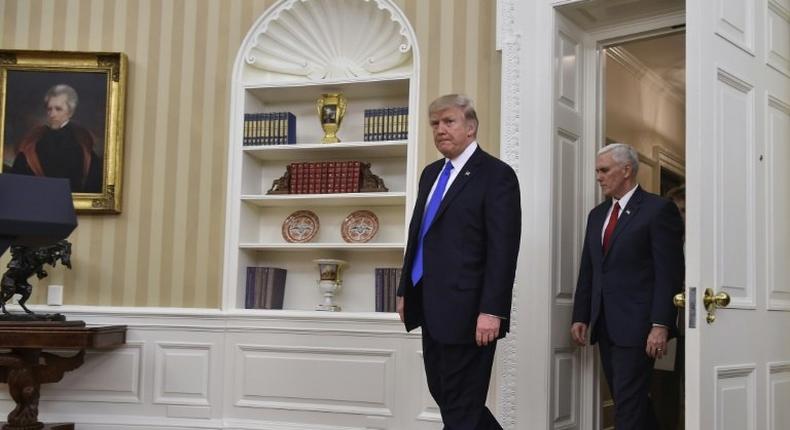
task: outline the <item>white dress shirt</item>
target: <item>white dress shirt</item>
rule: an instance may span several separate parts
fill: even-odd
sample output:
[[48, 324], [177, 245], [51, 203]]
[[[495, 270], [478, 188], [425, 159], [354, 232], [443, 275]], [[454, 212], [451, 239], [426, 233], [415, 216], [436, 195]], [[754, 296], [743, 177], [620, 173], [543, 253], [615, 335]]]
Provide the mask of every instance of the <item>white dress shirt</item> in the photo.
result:
[[630, 199], [638, 187], [638, 184], [625, 194], [619, 199], [612, 199], [612, 204], [609, 209], [606, 216], [601, 233], [601, 241], [603, 244], [603, 239], [605, 234], [606, 228], [609, 222], [613, 208], [615, 203], [619, 203], [620, 207], [618, 215], [618, 221], [620, 218], [620, 216], [627, 205]]
[[[442, 197], [444, 197], [452, 184], [478, 146], [476, 140], [468, 145], [463, 152], [453, 159], [449, 160], [445, 159], [445, 166], [448, 160], [453, 165], [449, 178]], [[432, 196], [441, 176], [441, 173], [434, 182], [430, 192], [426, 201], [430, 202]]]

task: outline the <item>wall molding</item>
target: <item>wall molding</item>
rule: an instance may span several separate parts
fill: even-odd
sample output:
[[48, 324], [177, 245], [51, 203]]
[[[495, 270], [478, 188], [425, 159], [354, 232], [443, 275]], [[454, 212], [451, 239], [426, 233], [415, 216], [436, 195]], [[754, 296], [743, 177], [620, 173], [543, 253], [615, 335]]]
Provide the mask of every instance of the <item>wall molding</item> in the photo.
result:
[[[209, 406], [208, 393], [212, 388], [209, 380], [211, 361], [215, 359], [211, 343], [199, 342], [166, 342], [161, 341], [155, 342], [154, 379], [153, 385], [154, 391], [153, 404], [204, 406]], [[196, 382], [201, 388], [197, 390], [192, 389], [188, 391], [172, 392], [168, 391], [168, 381], [174, 377], [167, 369], [179, 368], [176, 364], [192, 364], [195, 359], [204, 363], [199, 363], [201, 368], [192, 374], [190, 389]], [[186, 355], [191, 360], [185, 360]], [[181, 363], [176, 362], [181, 358]]]
[[136, 417], [126, 417], [116, 420], [108, 420], [101, 417], [80, 423], [79, 430], [85, 430], [370, 430], [370, 427], [356, 427], [313, 424], [300, 424], [272, 421], [244, 420], [238, 419], [225, 420], [217, 419], [202, 420], [190, 419], [172, 419], [164, 422], [160, 419], [153, 420], [149, 419], [142, 420]]
[[[514, 169], [518, 175], [520, 162], [521, 108], [520, 82], [521, 78], [521, 66], [520, 62], [522, 37], [519, 27], [515, 0], [497, 0], [496, 47], [502, 54], [502, 74], [500, 134], [500, 158]], [[517, 419], [517, 384], [519, 325], [519, 309], [520, 305], [519, 284], [517, 279], [513, 288], [511, 311], [510, 332], [507, 337], [500, 342], [500, 352], [498, 356], [497, 390], [496, 407], [499, 420], [504, 429], [515, 430]]]
[[[127, 377], [128, 389], [124, 390], [119, 387], [113, 387], [109, 389], [91, 389], [90, 384], [101, 378], [91, 381], [76, 377], [73, 372], [66, 373], [61, 381], [55, 384], [47, 384], [43, 386], [41, 401], [74, 401], [109, 404], [115, 403], [122, 404], [142, 404], [142, 378], [141, 373], [142, 363], [145, 351], [143, 342], [135, 341], [127, 341], [124, 346], [107, 352], [93, 351], [87, 351], [85, 360], [90, 364], [94, 360], [107, 359], [108, 355], [116, 362], [128, 365], [124, 374], [118, 377]], [[2, 399], [10, 400], [8, 394], [3, 390]], [[128, 360], [125, 364], [121, 361], [124, 357]], [[113, 378], [117, 382], [113, 375], [104, 375]]]
[[[406, 333], [396, 315], [319, 314], [303, 311], [262, 312], [257, 314], [207, 309], [156, 308], [111, 308], [80, 306], [63, 306], [56, 309], [70, 321], [83, 320], [89, 325], [127, 325], [127, 346], [104, 352], [88, 352], [85, 365], [68, 374], [61, 383], [44, 385], [40, 406], [41, 418], [47, 422], [76, 422], [82, 430], [169, 430], [192, 429], [244, 430], [354, 430], [415, 427], [429, 425], [441, 426], [441, 421], [426, 422], [425, 416], [416, 416], [411, 399], [421, 399], [426, 391], [421, 360], [413, 360], [421, 349], [421, 333]], [[301, 372], [279, 373], [262, 367], [284, 360], [312, 360], [329, 372], [323, 380], [344, 382], [316, 391], [315, 378], [301, 376]], [[279, 386], [252, 385], [246, 392], [243, 384], [253, 376], [258, 384], [277, 379]], [[0, 410], [10, 410], [13, 404], [6, 392], [0, 395]], [[32, 306], [36, 312], [53, 312], [53, 306]], [[414, 375], [414, 378], [397, 379], [397, 375]], [[312, 370], [308, 361], [301, 364]]]
[[614, 46], [606, 49], [608, 58], [623, 66], [625, 70], [641, 82], [645, 82], [658, 89], [660, 93], [667, 95], [674, 102], [680, 104], [685, 105], [685, 94], [647, 66], [627, 49], [622, 46]]

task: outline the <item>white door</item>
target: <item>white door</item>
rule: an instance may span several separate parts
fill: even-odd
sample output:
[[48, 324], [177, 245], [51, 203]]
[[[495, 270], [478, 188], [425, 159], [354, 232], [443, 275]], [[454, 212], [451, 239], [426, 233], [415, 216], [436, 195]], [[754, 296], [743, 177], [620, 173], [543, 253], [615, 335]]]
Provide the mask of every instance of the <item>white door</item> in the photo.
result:
[[552, 217], [551, 317], [550, 358], [550, 429], [577, 430], [585, 427], [584, 417], [589, 417], [595, 401], [588, 395], [583, 394], [583, 387], [590, 387], [591, 379], [583, 380], [582, 375], [591, 375], [590, 370], [595, 367], [592, 348], [579, 348], [572, 344], [569, 332], [572, 319], [573, 294], [577, 277], [584, 232], [585, 214], [594, 203], [590, 198], [595, 194], [584, 189], [586, 179], [594, 176], [591, 163], [595, 146], [584, 140], [591, 135], [584, 130], [585, 94], [583, 90], [585, 67], [590, 65], [584, 55], [592, 50], [585, 46], [588, 38], [586, 33], [560, 14], [556, 14], [554, 41], [554, 91], [553, 96], [554, 118], [553, 142]]
[[[790, 429], [790, 0], [687, 0], [687, 235], [686, 239], [688, 312], [686, 376], [686, 429], [721, 430]], [[705, 289], [730, 295], [729, 307], [715, 311], [715, 322], [709, 323], [703, 302]]]

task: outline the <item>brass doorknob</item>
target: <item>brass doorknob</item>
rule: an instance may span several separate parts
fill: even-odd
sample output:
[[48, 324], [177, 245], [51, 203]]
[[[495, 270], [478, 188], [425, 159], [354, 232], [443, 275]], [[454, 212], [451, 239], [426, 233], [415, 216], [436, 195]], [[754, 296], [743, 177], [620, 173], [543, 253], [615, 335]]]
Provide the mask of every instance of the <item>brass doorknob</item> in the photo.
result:
[[685, 308], [686, 304], [686, 297], [685, 292], [683, 292], [676, 294], [673, 298], [673, 303], [675, 307], [680, 308]]
[[706, 320], [710, 325], [716, 320], [715, 311], [718, 308], [723, 308], [728, 306], [730, 302], [730, 296], [725, 292], [721, 292], [717, 294], [714, 294], [712, 288], [707, 288], [704, 293], [703, 302], [707, 312]]
[[710, 309], [712, 306], [716, 308], [720, 308], [727, 307], [730, 302], [730, 296], [725, 292], [721, 292], [714, 295], [712, 289], [709, 288], [705, 290], [704, 298], [703, 299], [706, 309]]

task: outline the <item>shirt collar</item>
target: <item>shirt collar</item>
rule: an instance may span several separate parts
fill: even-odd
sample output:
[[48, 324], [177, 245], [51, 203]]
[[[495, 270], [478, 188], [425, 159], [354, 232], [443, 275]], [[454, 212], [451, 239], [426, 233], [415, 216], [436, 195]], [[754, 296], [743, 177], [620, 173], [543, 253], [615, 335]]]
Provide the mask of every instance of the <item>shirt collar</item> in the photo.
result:
[[638, 187], [637, 183], [631, 190], [626, 193], [618, 200], [617, 199], [613, 199], [613, 204], [612, 202], [613, 206], [615, 202], [619, 203], [620, 205], [621, 210], [625, 208]]
[[61, 124], [60, 127], [56, 128], [49, 127], [53, 130], [58, 130], [63, 128], [68, 124], [70, 120], [67, 120]]
[[475, 140], [468, 145], [461, 154], [459, 154], [456, 158], [448, 160], [453, 164], [453, 170], [456, 172], [460, 171], [471, 157], [474, 152], [478, 147], [477, 141]]

